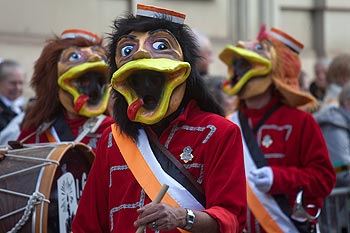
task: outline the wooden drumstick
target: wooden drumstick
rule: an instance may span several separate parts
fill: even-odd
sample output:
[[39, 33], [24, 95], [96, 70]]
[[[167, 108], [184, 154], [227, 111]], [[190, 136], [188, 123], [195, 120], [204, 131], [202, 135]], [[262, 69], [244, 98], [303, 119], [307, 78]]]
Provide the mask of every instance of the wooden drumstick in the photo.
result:
[[[160, 202], [165, 195], [169, 187], [167, 184], [164, 184], [161, 189], [159, 193], [158, 193], [156, 197], [152, 202], [152, 203], [156, 204], [160, 203]], [[142, 233], [144, 230], [146, 226], [147, 225], [141, 225], [141, 227], [140, 225], [135, 233]]]

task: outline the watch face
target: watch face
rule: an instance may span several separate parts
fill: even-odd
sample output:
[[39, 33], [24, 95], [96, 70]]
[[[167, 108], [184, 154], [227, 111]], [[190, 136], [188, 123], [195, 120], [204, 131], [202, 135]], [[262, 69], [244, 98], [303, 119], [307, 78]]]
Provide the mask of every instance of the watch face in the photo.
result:
[[189, 230], [191, 229], [193, 225], [195, 220], [195, 216], [193, 211], [189, 209], [186, 209], [187, 212], [186, 217], [186, 221], [187, 221], [185, 226], [184, 228], [185, 230]]

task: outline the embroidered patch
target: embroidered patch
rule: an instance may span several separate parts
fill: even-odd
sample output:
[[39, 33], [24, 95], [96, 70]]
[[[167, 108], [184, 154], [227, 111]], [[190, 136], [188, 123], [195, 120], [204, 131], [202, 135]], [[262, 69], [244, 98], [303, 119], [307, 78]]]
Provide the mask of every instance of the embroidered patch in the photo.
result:
[[186, 146], [183, 150], [183, 153], [180, 154], [181, 161], [182, 160], [186, 163], [188, 163], [190, 160], [191, 162], [194, 156], [192, 155], [192, 151], [193, 151], [191, 147], [190, 146]]
[[269, 136], [268, 134], [264, 136], [262, 141], [262, 145], [267, 148], [268, 148], [272, 145], [273, 141], [270, 135]]

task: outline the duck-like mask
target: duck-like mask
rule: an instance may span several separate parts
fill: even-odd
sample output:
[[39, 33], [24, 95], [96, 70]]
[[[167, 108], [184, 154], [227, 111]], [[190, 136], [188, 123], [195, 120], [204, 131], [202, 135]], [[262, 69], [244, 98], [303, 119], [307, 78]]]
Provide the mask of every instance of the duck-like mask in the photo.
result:
[[[58, 79], [58, 83], [60, 87], [59, 94], [60, 101], [67, 111], [75, 115], [79, 115], [87, 117], [93, 117], [101, 114], [105, 112], [107, 107], [110, 89], [108, 85], [108, 76], [109, 72], [107, 63], [106, 50], [100, 45], [88, 47], [80, 47], [74, 46], [66, 48], [62, 52], [59, 60], [57, 69], [59, 78]], [[96, 41], [103, 40], [98, 36], [88, 31], [73, 29], [64, 31], [61, 35], [61, 39], [74, 39], [78, 37], [82, 37], [89, 40]]]
[[[176, 38], [170, 31], [163, 29], [152, 30], [154, 31], [141, 32], [133, 31], [119, 39], [116, 48], [116, 55], [115, 59], [118, 70], [113, 74], [111, 82], [113, 88], [123, 95], [128, 104], [127, 115], [131, 121], [143, 123], [151, 125], [156, 123], [177, 110], [183, 98], [186, 87], [186, 80], [190, 74], [191, 68], [190, 64], [184, 61], [182, 50]], [[142, 5], [138, 5], [138, 14], [149, 17], [159, 8], [144, 9]], [[163, 9], [162, 13], [170, 13]]]
[[316, 105], [315, 99], [310, 95], [301, 91], [299, 87], [299, 77], [301, 70], [301, 63], [298, 55], [304, 46], [291, 36], [273, 27], [269, 33], [265, 32], [265, 26], [263, 25], [259, 34], [256, 40], [247, 42], [239, 41], [236, 46], [227, 45], [218, 57], [228, 66], [228, 79], [223, 85], [223, 90], [230, 95], [238, 95], [240, 99], [247, 99], [262, 94], [273, 84], [282, 95], [286, 104], [295, 107], [300, 107], [306, 105]]

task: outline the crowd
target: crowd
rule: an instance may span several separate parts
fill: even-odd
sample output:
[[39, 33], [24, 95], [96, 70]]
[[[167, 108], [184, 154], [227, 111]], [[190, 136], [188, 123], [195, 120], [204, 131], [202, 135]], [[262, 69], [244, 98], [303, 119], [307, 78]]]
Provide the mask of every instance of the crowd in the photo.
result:
[[[5, 147], [13, 141], [20, 145], [45, 143], [80, 142], [89, 146], [96, 156], [77, 207], [67, 228], [75, 233], [84, 232], [226, 232], [320, 232], [317, 220], [325, 198], [329, 195], [334, 187], [350, 186], [350, 54], [340, 54], [332, 58], [321, 58], [315, 62], [313, 80], [308, 80], [300, 59], [303, 44], [287, 32], [274, 28], [267, 30], [263, 24], [256, 39], [228, 45], [220, 52], [219, 58], [228, 68], [227, 78], [213, 76], [209, 69], [213, 56], [211, 40], [202, 32], [185, 24], [186, 14], [158, 7], [138, 4], [136, 13], [115, 19], [105, 47], [102, 37], [92, 32], [80, 29], [68, 29], [48, 40], [35, 64], [30, 86], [36, 94], [27, 102], [22, 94], [26, 71], [15, 60], [0, 60], [0, 145]], [[160, 189], [165, 183], [170, 187], [157, 202]]]

